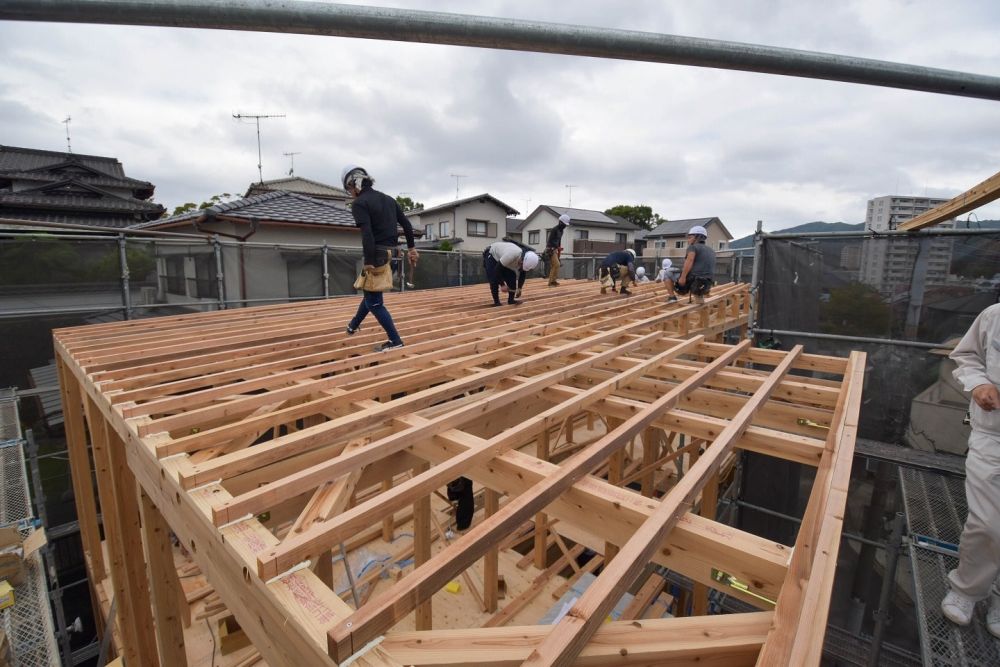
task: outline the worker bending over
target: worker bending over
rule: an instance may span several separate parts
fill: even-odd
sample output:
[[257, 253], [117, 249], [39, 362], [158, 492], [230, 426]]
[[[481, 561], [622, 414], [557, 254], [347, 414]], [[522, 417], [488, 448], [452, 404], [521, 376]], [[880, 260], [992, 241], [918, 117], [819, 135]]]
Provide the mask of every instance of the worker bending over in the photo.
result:
[[533, 251], [510, 241], [498, 241], [487, 247], [483, 252], [484, 268], [488, 278], [494, 306], [501, 306], [499, 294], [502, 284], [507, 292], [509, 305], [516, 305], [520, 303], [516, 297], [520, 296], [521, 290], [525, 281], [527, 272], [535, 268], [539, 261], [539, 256]]
[[631, 249], [611, 252], [605, 258], [600, 266], [601, 294], [606, 294], [608, 286], [612, 292], [616, 292], [615, 282], [620, 279], [621, 283], [620, 294], [625, 295], [631, 295], [627, 288], [634, 278], [635, 274], [635, 251]]

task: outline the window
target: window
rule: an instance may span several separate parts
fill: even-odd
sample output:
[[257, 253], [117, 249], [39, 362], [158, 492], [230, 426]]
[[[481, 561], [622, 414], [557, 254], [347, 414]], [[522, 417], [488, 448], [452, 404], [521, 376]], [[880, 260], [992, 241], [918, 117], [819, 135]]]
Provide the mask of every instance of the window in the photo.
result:
[[534, 230], [533, 231], [529, 231], [528, 236], [528, 245], [537, 245], [540, 241], [540, 230]]
[[497, 234], [497, 224], [482, 220], [467, 220], [467, 232], [470, 237], [483, 237], [496, 238]]
[[576, 235], [576, 239], [583, 240], [589, 240], [589, 230], [577, 230]]
[[217, 299], [219, 296], [216, 260], [214, 254], [199, 254], [194, 257], [195, 267], [196, 297]]
[[171, 255], [165, 258], [166, 270], [166, 292], [173, 294], [186, 295], [185, 276], [185, 271], [184, 266], [185, 260], [185, 256], [181, 255]]
[[658, 240], [653, 242], [653, 247], [659, 249], [665, 249], [667, 246], [667, 242], [663, 240]]
[[627, 233], [616, 233], [615, 238], [616, 243], [621, 244], [627, 244]]
[[675, 249], [684, 249], [686, 246], [686, 242], [684, 241], [675, 241], [674, 246]]
[[718, 250], [724, 250], [726, 247], [726, 240], [722, 240], [718, 242]]
[[450, 225], [450, 221], [440, 221], [439, 224], [440, 239], [448, 238], [451, 236]]
[[435, 238], [434, 229], [434, 223], [430, 224], [426, 224], [424, 232], [425, 232], [424, 236], [426, 240], [432, 240]]

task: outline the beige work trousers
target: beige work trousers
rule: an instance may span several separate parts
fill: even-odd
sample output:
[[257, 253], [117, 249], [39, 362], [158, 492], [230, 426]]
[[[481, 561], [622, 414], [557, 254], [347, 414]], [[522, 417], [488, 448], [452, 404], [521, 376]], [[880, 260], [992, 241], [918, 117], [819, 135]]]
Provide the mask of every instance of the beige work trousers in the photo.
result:
[[969, 449], [966, 462], [966, 490], [968, 509], [968, 516], [960, 539], [958, 568], [949, 573], [948, 578], [953, 589], [973, 599], [983, 599], [989, 595], [991, 586], [1000, 572], [1000, 436], [974, 431], [969, 437]]

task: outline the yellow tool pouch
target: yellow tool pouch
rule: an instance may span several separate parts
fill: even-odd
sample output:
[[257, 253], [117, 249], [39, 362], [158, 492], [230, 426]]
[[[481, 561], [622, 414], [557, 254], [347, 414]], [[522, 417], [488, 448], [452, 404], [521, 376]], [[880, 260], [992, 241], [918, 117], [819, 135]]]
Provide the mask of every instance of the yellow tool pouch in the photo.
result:
[[353, 285], [356, 289], [373, 292], [378, 292], [391, 291], [393, 286], [392, 274], [390, 261], [391, 259], [391, 250], [386, 249], [387, 261], [380, 266], [368, 266], [363, 269]]

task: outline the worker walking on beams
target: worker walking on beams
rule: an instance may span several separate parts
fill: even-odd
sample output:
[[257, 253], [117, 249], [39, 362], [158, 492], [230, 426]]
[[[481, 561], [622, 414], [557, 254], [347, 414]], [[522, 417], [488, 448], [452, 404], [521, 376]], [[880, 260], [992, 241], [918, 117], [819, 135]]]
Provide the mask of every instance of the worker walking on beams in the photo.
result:
[[[355, 198], [350, 208], [356, 224], [361, 230], [364, 270], [365, 274], [371, 274], [381, 267], [388, 265], [393, 251], [398, 243], [398, 225], [404, 232], [411, 266], [415, 266], [419, 256], [414, 246], [414, 238], [412, 226], [395, 199], [372, 188], [374, 180], [364, 168], [351, 164], [342, 170], [341, 179], [344, 189]], [[363, 298], [357, 312], [346, 328], [347, 335], [354, 335], [370, 311], [386, 332], [388, 340], [376, 346], [376, 352], [402, 347], [403, 342], [396, 329], [391, 315], [383, 302], [382, 292], [367, 288], [373, 285], [366, 283], [363, 288]], [[387, 280], [391, 288], [391, 272]]]
[[949, 573], [950, 590], [942, 601], [942, 614], [957, 625], [967, 625], [971, 622], [976, 602], [990, 596], [990, 603], [986, 618], [987, 630], [1000, 640], [1000, 589], [997, 579], [1000, 574], [1000, 303], [985, 308], [950, 355], [958, 367], [952, 374], [972, 396], [970, 408], [972, 430], [969, 437], [966, 464], [966, 490], [968, 514], [960, 539], [958, 567]]
[[[713, 284], [716, 260], [715, 252], [705, 243], [707, 239], [707, 231], [703, 226], [697, 225], [690, 229], [687, 236], [688, 246], [680, 276], [677, 281], [675, 287], [676, 292], [682, 295], [691, 295], [696, 303], [704, 303], [704, 297], [708, 295]], [[676, 301], [676, 297], [672, 295], [668, 298], [668, 303]]]
[[539, 256], [533, 251], [510, 241], [498, 241], [487, 247], [483, 252], [484, 268], [488, 278], [494, 306], [501, 306], [499, 295], [501, 284], [508, 295], [507, 304], [512, 305], [517, 305], [521, 302], [517, 300], [525, 281], [527, 272], [532, 270], [539, 264]]
[[610, 286], [612, 292], [616, 292], [615, 282], [620, 279], [621, 283], [620, 293], [626, 296], [631, 294], [627, 288], [635, 278], [635, 251], [631, 249], [611, 252], [605, 258], [600, 267], [601, 294], [605, 294]]
[[548, 282], [548, 286], [558, 286], [557, 278], [560, 265], [560, 258], [562, 249], [561, 242], [563, 232], [567, 226], [571, 224], [571, 217], [565, 213], [559, 216], [557, 225], [549, 230], [546, 243], [546, 247], [543, 253], [543, 257], [549, 261]]

